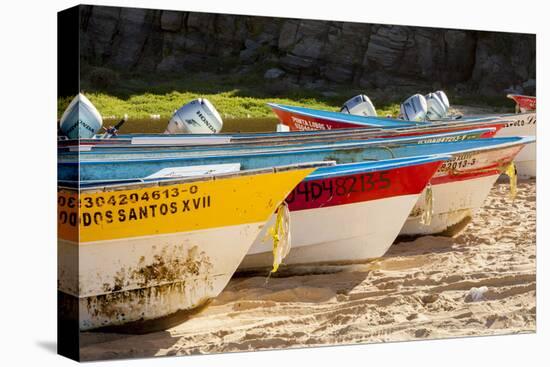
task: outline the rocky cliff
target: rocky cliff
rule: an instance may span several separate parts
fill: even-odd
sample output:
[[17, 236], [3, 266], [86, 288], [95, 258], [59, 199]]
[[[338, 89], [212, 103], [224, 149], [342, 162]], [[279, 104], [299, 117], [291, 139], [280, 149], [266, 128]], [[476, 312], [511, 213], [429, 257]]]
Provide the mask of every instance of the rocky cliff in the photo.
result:
[[314, 87], [316, 83], [350, 84], [367, 89], [393, 87], [429, 86], [471, 90], [486, 94], [500, 94], [513, 86], [518, 92], [535, 93], [535, 35], [477, 31], [471, 31], [388, 25], [262, 17], [99, 6], [82, 6], [80, 22], [81, 59], [85, 64], [118, 70], [154, 73], [182, 73], [200, 70], [210, 72], [255, 72], [268, 79], [280, 79], [295, 85]]

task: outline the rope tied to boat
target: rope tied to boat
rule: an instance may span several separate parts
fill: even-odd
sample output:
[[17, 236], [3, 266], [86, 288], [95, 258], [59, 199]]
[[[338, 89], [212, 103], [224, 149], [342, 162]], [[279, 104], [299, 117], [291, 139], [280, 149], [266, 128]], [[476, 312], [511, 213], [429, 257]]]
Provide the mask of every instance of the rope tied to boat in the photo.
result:
[[289, 253], [291, 248], [290, 221], [290, 214], [287, 203], [284, 200], [277, 209], [276, 220], [274, 225], [270, 227], [268, 232], [271, 236], [273, 241], [273, 263], [271, 273], [276, 273], [280, 265]]
[[434, 201], [432, 188], [431, 183], [428, 183], [425, 193], [425, 209], [422, 214], [421, 218], [420, 223], [424, 225], [430, 225], [433, 215], [433, 203]]
[[515, 200], [517, 193], [517, 176], [515, 164], [511, 162], [505, 166], [504, 167], [501, 172], [507, 176], [509, 177], [510, 189], [510, 199]]

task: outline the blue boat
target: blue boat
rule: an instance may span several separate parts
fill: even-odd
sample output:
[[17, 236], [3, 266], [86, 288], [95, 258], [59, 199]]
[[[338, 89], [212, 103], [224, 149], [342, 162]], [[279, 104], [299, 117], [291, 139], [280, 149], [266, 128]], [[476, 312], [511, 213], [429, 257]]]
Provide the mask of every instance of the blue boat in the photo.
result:
[[[448, 127], [444, 125], [405, 127], [393, 129], [371, 128], [341, 129], [337, 130], [303, 131], [260, 133], [214, 134], [174, 134], [170, 135], [162, 134], [125, 134], [104, 138], [100, 137], [76, 140], [72, 139], [59, 139], [58, 144], [59, 151], [83, 151], [109, 149], [113, 148], [120, 149], [138, 149], [145, 148], [149, 149], [167, 147], [184, 147], [238, 145], [283, 145], [298, 144], [310, 142], [323, 142], [350, 140], [360, 140], [380, 138], [390, 138], [438, 134], [450, 132]], [[452, 131], [472, 130], [470, 125], [457, 126]], [[497, 129], [493, 131], [488, 131], [484, 137], [489, 137], [495, 134]]]
[[522, 138], [518, 137], [504, 138], [475, 139], [467, 140], [467, 135], [455, 133], [411, 138], [383, 139], [364, 141], [340, 142], [329, 144], [308, 144], [280, 147], [255, 147], [251, 148], [233, 147], [214, 149], [202, 148], [182, 150], [117, 152], [85, 152], [60, 154], [58, 161], [58, 179], [62, 181], [91, 181], [139, 179], [152, 175], [162, 169], [185, 166], [232, 163], [240, 163], [242, 169], [251, 169], [313, 161], [334, 160], [338, 163], [347, 163], [437, 154], [452, 154], [457, 155], [471, 151], [499, 149], [512, 145], [522, 146], [533, 141], [535, 138]]
[[[249, 142], [213, 145], [191, 144], [182, 146], [178, 145], [129, 146], [112, 146], [108, 145], [92, 148], [79, 146], [74, 149], [58, 149], [58, 156], [60, 161], [73, 160], [79, 159], [84, 160], [104, 158], [141, 157], [152, 157], [177, 156], [183, 154], [201, 154], [205, 152], [211, 155], [230, 151], [235, 152], [239, 150], [250, 151], [258, 148], [263, 152], [270, 151], [291, 150], [297, 147], [305, 148], [314, 147], [329, 147], [335, 144], [342, 146], [362, 145], [367, 142], [374, 143], [383, 143], [402, 144], [409, 143], [422, 144], [428, 142], [437, 142], [460, 141], [468, 139], [476, 139], [488, 137], [495, 132], [493, 128], [477, 129], [438, 134], [431, 134], [389, 138], [376, 138], [364, 139], [354, 136], [346, 136], [336, 139], [331, 138], [318, 140], [291, 141], [286, 144], [266, 144], [259, 142], [247, 143]], [[185, 135], [183, 139], [192, 139], [195, 135]]]

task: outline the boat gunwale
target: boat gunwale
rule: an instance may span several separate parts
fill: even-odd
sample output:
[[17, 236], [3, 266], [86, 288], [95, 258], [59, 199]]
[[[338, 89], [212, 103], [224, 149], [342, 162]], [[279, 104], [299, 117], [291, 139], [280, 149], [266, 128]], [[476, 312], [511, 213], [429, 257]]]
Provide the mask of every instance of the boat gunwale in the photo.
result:
[[[306, 152], [311, 153], [318, 153], [320, 152], [361, 149], [382, 149], [400, 146], [394, 142], [392, 147], [391, 141], [382, 143], [379, 140], [376, 145], [371, 146], [365, 142], [342, 146], [335, 146], [312, 148], [298, 148], [294, 150], [276, 150], [265, 152], [244, 153], [236, 155], [225, 154], [217, 155], [200, 155], [180, 157], [147, 158], [129, 159], [125, 158], [105, 160], [106, 159], [87, 160], [74, 162], [74, 161], [59, 162], [58, 164], [67, 166], [80, 165], [119, 164], [130, 163], [141, 163], [162, 162], [185, 161], [190, 161], [198, 159], [213, 159], [217, 158], [232, 159], [237, 159], [247, 157], [273, 155], [294, 155]], [[493, 149], [500, 149], [522, 144], [529, 144], [535, 142], [535, 136], [514, 136], [510, 137], [497, 137], [481, 139], [471, 139], [454, 142], [436, 142], [420, 143], [417, 145], [442, 144], [453, 144], [478, 142], [485, 143], [500, 139], [502, 142], [484, 146], [477, 146], [466, 149], [461, 149], [451, 153], [447, 152], [437, 152], [432, 154], [459, 154], [475, 151], [485, 151]]]
[[[457, 136], [478, 134], [480, 136], [488, 132], [494, 131], [494, 128], [478, 128], [474, 129], [426, 135], [385, 138], [380, 138], [364, 140], [348, 140], [332, 142], [307, 142], [307, 143], [284, 146], [278, 150], [277, 147], [267, 146], [268, 147], [261, 146], [250, 148], [238, 146], [225, 146], [218, 149], [224, 152], [229, 152], [239, 150], [254, 149], [257, 151], [270, 151], [276, 152], [289, 151], [287, 152], [321, 149], [340, 149], [351, 148], [355, 149], [359, 146], [363, 146], [385, 144], [402, 144], [418, 142], [422, 140], [444, 138], [449, 138]], [[115, 152], [87, 151], [81, 152], [75, 151], [58, 153], [61, 156], [73, 156], [77, 153], [84, 155], [105, 154], [110, 154], [114, 155], [121, 154], [139, 154], [148, 153], [152, 154], [165, 153], [190, 153], [208, 151], [213, 149], [210, 147], [198, 147], [193, 149], [171, 150], [140, 151], [124, 152]], [[93, 162], [91, 159], [84, 162]], [[508, 139], [514, 137], [504, 137]], [[477, 140], [475, 139], [466, 139], [469, 140]], [[60, 162], [63, 163], [71, 163], [69, 162]]]
[[[196, 144], [188, 144], [177, 142], [172, 146], [168, 140], [166, 143], [140, 144], [133, 144], [133, 138], [129, 139], [117, 139], [111, 140], [118, 142], [115, 144], [85, 144], [64, 145], [57, 148], [62, 151], [58, 154], [65, 155], [77, 152], [82, 152], [88, 154], [102, 154], [106, 150], [111, 149], [115, 150], [146, 149], [152, 148], [157, 149], [171, 149], [169, 151], [176, 149], [195, 149], [228, 148], [232, 147], [236, 149], [238, 146], [261, 145], [259, 144], [276, 145], [281, 140], [288, 142], [283, 136], [278, 136], [274, 135], [274, 137], [257, 139], [253, 137], [247, 138], [234, 137], [228, 142]], [[330, 134], [324, 134], [322, 136], [300, 137], [291, 140], [290, 145], [293, 143], [298, 144], [305, 140], [302, 144], [310, 144], [321, 143], [326, 140], [339, 139], [334, 142], [345, 140], [348, 136], [350, 141], [354, 139], [364, 139], [372, 136], [374, 138], [366, 140], [373, 141], [379, 141], [382, 139], [411, 139], [440, 134], [454, 134], [480, 130], [486, 130], [486, 133], [496, 131], [496, 127], [479, 127], [475, 128], [456, 131], [436, 131], [432, 134], [424, 135], [399, 135], [400, 131], [388, 129], [384, 131], [392, 134], [395, 133], [395, 136], [380, 136], [378, 133], [383, 131], [369, 132], [371, 131], [355, 131], [360, 129], [356, 129], [351, 133], [346, 133], [334, 134], [334, 136], [324, 136]], [[339, 131], [345, 132], [349, 129], [340, 129]], [[437, 128], [443, 130], [445, 126], [440, 126]], [[411, 129], [410, 132], [415, 132], [415, 129]], [[422, 129], [428, 129], [428, 127], [422, 127]], [[502, 121], [502, 126], [506, 123]], [[182, 139], [187, 139], [187, 137], [182, 137]]]
[[[138, 179], [128, 179], [131, 180], [141, 180], [141, 182], [137, 182], [113, 184], [103, 184], [106, 180], [102, 180], [97, 186], [92, 186], [80, 187], [81, 181], [60, 181], [65, 183], [74, 182], [78, 187], [58, 185], [58, 191], [61, 190], [75, 191], [89, 193], [118, 191], [128, 189], [135, 189], [135, 185], [140, 187], [138, 188], [157, 187], [198, 182], [219, 180], [263, 174], [272, 173], [277, 173], [312, 168], [328, 167], [336, 165], [336, 161], [314, 161], [287, 165], [275, 166], [231, 172], [204, 175], [189, 177], [182, 177], [150, 180]], [[92, 181], [84, 181], [84, 183], [89, 182], [93, 185]], [[118, 183], [123, 180], [117, 180]]]

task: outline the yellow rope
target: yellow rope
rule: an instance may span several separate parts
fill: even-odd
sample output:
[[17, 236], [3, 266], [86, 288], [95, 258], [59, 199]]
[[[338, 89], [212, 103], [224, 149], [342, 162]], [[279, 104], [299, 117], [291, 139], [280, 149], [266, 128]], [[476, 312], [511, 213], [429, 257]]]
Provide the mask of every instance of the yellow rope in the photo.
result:
[[271, 273], [273, 273], [277, 271], [283, 259], [287, 256], [290, 251], [291, 244], [290, 241], [290, 214], [287, 203], [283, 201], [284, 202], [278, 206], [275, 224], [269, 229], [269, 234], [271, 235], [273, 242], [273, 263]]
[[423, 211], [420, 223], [424, 225], [430, 225], [433, 215], [433, 201], [434, 201], [432, 188], [431, 183], [429, 183], [426, 188], [425, 197], [425, 210]]
[[503, 173], [509, 177], [510, 187], [510, 196], [512, 200], [515, 200], [515, 198], [517, 194], [517, 179], [516, 168], [513, 162], [511, 162], [502, 169], [502, 173]]

